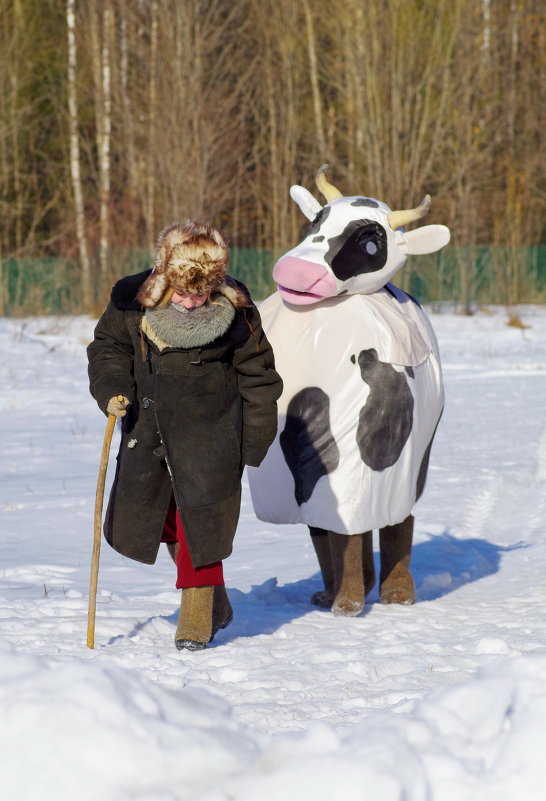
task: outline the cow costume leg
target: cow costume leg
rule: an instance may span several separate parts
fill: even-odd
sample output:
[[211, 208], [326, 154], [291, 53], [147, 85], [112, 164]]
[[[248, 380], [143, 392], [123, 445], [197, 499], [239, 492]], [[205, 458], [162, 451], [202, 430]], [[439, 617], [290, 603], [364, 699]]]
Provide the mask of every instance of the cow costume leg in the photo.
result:
[[335, 597], [334, 590], [334, 572], [331, 555], [328, 532], [320, 528], [309, 526], [311, 538], [318, 561], [324, 585], [324, 589], [314, 593], [311, 598], [311, 603], [319, 607], [327, 609], [331, 608]]
[[362, 611], [364, 604], [364, 582], [362, 566], [362, 535], [353, 535], [349, 536], [329, 531], [329, 541], [334, 573], [334, 591], [335, 595], [332, 607], [333, 614], [339, 616], [356, 616]]
[[[311, 598], [311, 603], [321, 608], [331, 609], [336, 595], [334, 588], [334, 570], [329, 539], [329, 532], [316, 527], [309, 526], [312, 541], [318, 561], [325, 589], [314, 592]], [[364, 594], [366, 598], [374, 586], [376, 579], [373, 549], [373, 531], [368, 531], [360, 535], [362, 546], [362, 571], [364, 586]]]
[[402, 523], [380, 529], [379, 538], [381, 563], [380, 578], [380, 601], [384, 604], [413, 604], [415, 600], [415, 591], [414, 582], [409, 570], [413, 537], [414, 519], [410, 514]]
[[376, 581], [376, 577], [374, 561], [373, 544], [373, 531], [367, 531], [362, 534], [362, 565], [365, 593], [366, 598], [374, 586]]

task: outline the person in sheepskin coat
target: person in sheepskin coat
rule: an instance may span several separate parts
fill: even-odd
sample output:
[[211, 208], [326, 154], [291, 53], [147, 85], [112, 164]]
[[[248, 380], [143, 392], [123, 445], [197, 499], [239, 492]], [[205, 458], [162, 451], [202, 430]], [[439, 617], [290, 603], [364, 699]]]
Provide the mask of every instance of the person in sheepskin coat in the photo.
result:
[[222, 234], [210, 225], [192, 221], [167, 227], [160, 233], [153, 270], [120, 279], [113, 288], [110, 303], [95, 328], [94, 340], [88, 347], [90, 390], [102, 411], [124, 418], [116, 472], [105, 517], [104, 529], [107, 542], [123, 555], [145, 563], [154, 563], [161, 541], [166, 542], [177, 567], [177, 588], [183, 589], [175, 643], [177, 649], [204, 649], [218, 630], [231, 622], [232, 612], [224, 584], [222, 561], [230, 555], [240, 510], [242, 472], [245, 464], [259, 466], [277, 432], [277, 401], [282, 391], [282, 382], [275, 368], [273, 351], [263, 331], [260, 316], [245, 286], [227, 275], [229, 249]]

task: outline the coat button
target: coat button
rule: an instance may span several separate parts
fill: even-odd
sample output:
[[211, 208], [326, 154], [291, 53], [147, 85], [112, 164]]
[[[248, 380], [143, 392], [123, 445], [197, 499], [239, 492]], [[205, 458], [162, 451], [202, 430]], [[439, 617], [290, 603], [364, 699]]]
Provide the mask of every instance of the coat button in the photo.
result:
[[144, 398], [141, 405], [144, 409], [148, 409], [150, 407], [151, 403], [150, 399], [146, 398]]

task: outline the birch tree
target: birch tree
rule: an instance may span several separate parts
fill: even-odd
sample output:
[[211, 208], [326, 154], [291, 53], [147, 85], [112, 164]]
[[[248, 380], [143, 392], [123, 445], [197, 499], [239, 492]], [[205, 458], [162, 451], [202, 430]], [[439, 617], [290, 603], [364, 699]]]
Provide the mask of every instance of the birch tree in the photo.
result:
[[68, 47], [67, 80], [70, 154], [70, 168], [76, 223], [76, 230], [82, 275], [83, 300], [85, 308], [90, 309], [93, 301], [91, 278], [91, 269], [85, 225], [85, 212], [80, 165], [80, 155], [78, 121], [77, 83], [77, 57], [76, 34], [75, 0], [66, 0], [66, 12]]
[[113, 13], [110, 5], [106, 5], [103, 11], [103, 36], [101, 66], [102, 88], [102, 106], [100, 118], [99, 145], [100, 213], [100, 228], [99, 261], [102, 284], [105, 285], [107, 281], [109, 237], [110, 197], [111, 176], [110, 171], [110, 155], [112, 120], [111, 97], [111, 50], [113, 27]]

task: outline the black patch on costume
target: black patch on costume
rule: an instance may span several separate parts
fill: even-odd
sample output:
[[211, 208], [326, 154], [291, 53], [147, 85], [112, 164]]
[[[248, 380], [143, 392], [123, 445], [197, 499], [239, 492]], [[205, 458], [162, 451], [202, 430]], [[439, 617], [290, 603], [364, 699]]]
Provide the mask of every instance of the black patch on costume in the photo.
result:
[[418, 474], [416, 486], [416, 494], [415, 501], [419, 500], [423, 492], [425, 487], [428, 470], [430, 455], [437, 428], [443, 412], [442, 410], [431, 439], [426, 449], [422, 459]]
[[375, 200], [368, 198], [360, 197], [351, 203], [351, 206], [359, 207], [364, 206], [374, 208], [378, 208], [379, 204]]
[[372, 220], [361, 219], [349, 222], [343, 232], [329, 240], [329, 248], [324, 258], [338, 279], [343, 280], [359, 275], [378, 271], [383, 268], [387, 260], [387, 235], [382, 225]]
[[329, 408], [329, 396], [318, 387], [308, 387], [298, 392], [288, 404], [286, 424], [279, 438], [284, 457], [294, 479], [295, 485], [295, 498], [299, 506], [309, 500], [318, 481], [321, 477], [333, 471], [339, 465], [339, 451], [330, 429]]
[[310, 236], [318, 234], [321, 226], [323, 222], [327, 219], [329, 215], [331, 210], [329, 206], [324, 206], [318, 213], [310, 225], [305, 227], [300, 241], [302, 241]]
[[358, 358], [362, 379], [371, 389], [365, 405], [360, 412], [356, 438], [362, 459], [372, 470], [381, 471], [394, 464], [399, 457], [409, 437], [412, 428], [414, 402], [405, 373], [398, 372], [392, 365], [378, 361], [376, 349], [371, 349], [360, 351]]

